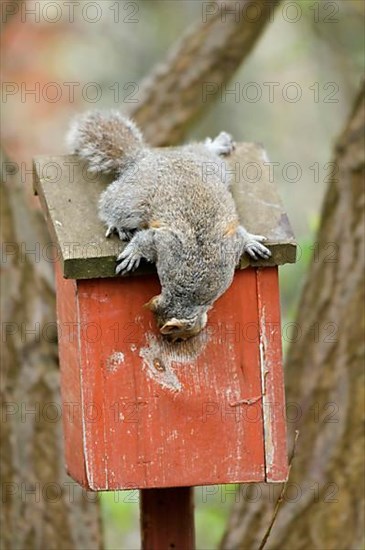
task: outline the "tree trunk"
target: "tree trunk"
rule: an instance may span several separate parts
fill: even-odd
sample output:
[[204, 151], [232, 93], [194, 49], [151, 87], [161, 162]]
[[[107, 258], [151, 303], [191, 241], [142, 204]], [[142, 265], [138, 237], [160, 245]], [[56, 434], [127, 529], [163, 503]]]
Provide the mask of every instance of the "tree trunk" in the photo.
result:
[[164, 62], [157, 66], [148, 77], [143, 80], [140, 86], [141, 101], [129, 109], [128, 114], [133, 117], [143, 130], [146, 141], [155, 146], [174, 145], [182, 140], [187, 129], [192, 123], [219, 95], [224, 85], [228, 82], [243, 61], [248, 56], [268, 22], [273, 19], [274, 10], [281, 0], [244, 0], [234, 1], [230, 0], [225, 2], [202, 2], [202, 20], [186, 33], [171, 51]]
[[101, 547], [99, 508], [93, 495], [87, 494], [67, 476], [64, 468], [59, 387], [59, 373], [53, 273], [53, 264], [46, 259], [51, 255], [50, 240], [40, 213], [32, 210], [27, 203], [24, 192], [15, 174], [9, 175], [10, 169], [16, 165], [7, 161], [2, 156], [1, 201], [2, 241], [1, 316], [2, 322], [1, 386], [2, 400], [2, 443], [1, 447], [2, 511], [1, 519], [2, 549], [32, 550], [36, 548], [69, 550], [73, 548], [96, 549]]
[[[286, 368], [286, 379], [289, 425], [292, 438], [294, 429], [301, 430], [290, 481], [277, 519], [265, 548], [285, 550], [346, 550], [364, 548], [364, 480], [363, 461], [364, 439], [363, 423], [364, 419], [364, 273], [365, 261], [364, 202], [365, 153], [364, 148], [364, 88], [362, 88], [349, 122], [336, 147], [334, 160], [338, 168], [332, 176], [324, 203], [321, 224], [307, 281], [300, 304], [297, 322], [298, 336], [289, 351]], [[258, 547], [272, 516], [275, 493], [267, 486], [260, 486], [253, 499], [254, 486], [251, 490], [251, 502], [241, 500], [234, 505], [221, 547], [225, 549], [253, 549]]]

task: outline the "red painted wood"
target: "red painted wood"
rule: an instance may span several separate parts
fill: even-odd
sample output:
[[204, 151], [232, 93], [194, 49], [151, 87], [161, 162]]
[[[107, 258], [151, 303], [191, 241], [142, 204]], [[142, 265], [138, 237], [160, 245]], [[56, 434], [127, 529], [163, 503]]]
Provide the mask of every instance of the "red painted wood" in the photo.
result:
[[195, 546], [194, 512], [193, 493], [193, 489], [188, 487], [179, 487], [170, 489], [147, 489], [141, 491], [141, 530], [142, 546], [143, 550], [169, 549], [176, 549], [193, 550]]
[[284, 380], [283, 378], [280, 303], [278, 277], [278, 268], [257, 269], [257, 288], [260, 331], [260, 344], [263, 387], [263, 402], [265, 445], [266, 478], [267, 482], [278, 482], [287, 478], [288, 474], [286, 436]]
[[[59, 301], [71, 304], [59, 310], [61, 324], [76, 316], [78, 321], [79, 347], [66, 350], [61, 358], [64, 402], [79, 392], [83, 411], [82, 426], [77, 426], [82, 435], [65, 426], [68, 468], [72, 476], [91, 489], [153, 488], [258, 481], [265, 481], [265, 453], [262, 396], [259, 326], [258, 281], [255, 268], [237, 272], [233, 284], [210, 313], [208, 327], [196, 338], [183, 343], [169, 344], [159, 336], [152, 313], [143, 308], [143, 304], [160, 291], [157, 277], [89, 280], [78, 281], [72, 291], [64, 285], [73, 283], [58, 280]], [[262, 294], [267, 313], [277, 308], [278, 292]], [[275, 455], [269, 468], [275, 468], [276, 460], [283, 460], [284, 464], [277, 464], [278, 472], [286, 470], [286, 457]], [[277, 285], [276, 270], [266, 268], [273, 286]], [[276, 416], [273, 421], [284, 424], [284, 417]], [[72, 451], [73, 446], [83, 455], [82, 459]], [[267, 384], [276, 383], [277, 378], [267, 379]], [[69, 357], [77, 353], [79, 360]], [[279, 426], [277, 433], [284, 433]]]
[[78, 316], [77, 291], [76, 281], [64, 279], [59, 264], [56, 264], [57, 306], [59, 356], [61, 368], [61, 380], [62, 414], [65, 445], [65, 460], [67, 470], [70, 476], [84, 486], [88, 486], [86, 471], [83, 438], [82, 413], [80, 375], [80, 346]]

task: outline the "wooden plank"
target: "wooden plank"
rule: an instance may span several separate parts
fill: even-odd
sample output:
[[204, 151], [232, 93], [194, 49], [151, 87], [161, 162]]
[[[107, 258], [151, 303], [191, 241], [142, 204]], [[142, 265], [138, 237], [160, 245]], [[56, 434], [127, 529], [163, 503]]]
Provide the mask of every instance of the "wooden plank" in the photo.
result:
[[193, 489], [189, 487], [176, 487], [178, 488], [158, 489], [147, 489], [141, 491], [141, 524], [142, 550], [173, 549], [194, 550], [195, 544], [194, 512]]
[[281, 322], [280, 315], [280, 304], [278, 274], [278, 268], [271, 268], [267, 269], [256, 269], [259, 322], [260, 346], [260, 359], [262, 375], [262, 401], [264, 422], [266, 482], [282, 482], [287, 479], [288, 473], [286, 438], [286, 418], [284, 384], [282, 362]]
[[272, 259], [253, 261], [246, 255], [242, 256], [240, 265], [241, 269], [251, 264], [255, 267], [281, 265], [287, 263], [294, 263], [296, 259], [296, 242], [291, 226], [272, 176], [268, 157], [265, 150], [261, 144], [253, 143], [240, 143], [229, 159], [229, 165], [234, 180], [231, 188], [241, 222], [251, 233], [265, 235], [268, 240], [268, 246], [272, 253]]
[[77, 286], [75, 281], [63, 279], [60, 265], [56, 262], [57, 306], [58, 332], [58, 339], [61, 375], [62, 416], [65, 447], [65, 457], [66, 467], [69, 475], [83, 486], [88, 488], [83, 438], [84, 433], [81, 394], [80, 365], [80, 327], [78, 321]]
[[165, 341], [158, 332], [151, 312], [142, 307], [160, 289], [157, 276], [123, 279], [83, 280], [77, 282], [81, 349], [80, 359], [82, 400], [84, 413], [84, 450], [88, 486], [95, 490], [112, 490], [130, 488], [149, 488], [265, 481], [264, 432], [261, 401], [261, 379], [255, 270], [250, 268], [236, 273], [233, 284], [210, 313], [208, 327], [197, 337], [186, 342], [172, 344]]
[[[85, 163], [75, 156], [39, 157], [34, 160], [34, 191], [39, 195], [52, 236], [59, 248], [60, 258], [64, 276], [70, 278], [85, 279], [115, 276], [116, 258], [124, 246], [115, 235], [109, 239], [105, 239], [105, 228], [98, 218], [97, 207], [99, 196], [112, 179], [88, 174]], [[258, 144], [241, 143], [229, 158], [227, 169], [232, 172], [233, 182], [232, 190], [241, 221], [251, 232], [268, 236], [268, 245], [272, 253], [272, 258], [266, 261], [262, 260], [255, 262], [243, 255], [240, 267], [277, 265], [295, 262], [296, 246], [294, 237], [275, 185], [270, 180], [270, 169], [264, 149]], [[150, 272], [154, 269], [146, 265], [137, 270], [136, 275]]]
[[125, 246], [116, 238], [105, 239], [105, 229], [97, 214], [97, 206], [100, 194], [111, 180], [106, 177], [100, 177], [96, 178], [87, 172], [86, 165], [75, 156], [66, 156], [62, 157], [41, 157], [34, 160], [34, 189], [39, 196], [42, 207], [52, 238], [58, 248], [58, 253], [64, 276], [69, 279], [86, 278], [111, 277], [115, 276], [116, 257]]

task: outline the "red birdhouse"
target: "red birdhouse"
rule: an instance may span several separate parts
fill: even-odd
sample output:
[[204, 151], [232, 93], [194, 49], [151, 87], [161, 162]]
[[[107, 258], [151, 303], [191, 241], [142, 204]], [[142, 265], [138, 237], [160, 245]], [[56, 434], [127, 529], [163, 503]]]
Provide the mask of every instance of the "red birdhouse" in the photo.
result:
[[39, 196], [58, 251], [57, 276], [57, 304], [66, 462], [68, 473], [85, 488], [93, 490], [146, 489], [246, 482], [281, 482], [286, 480], [288, 472], [286, 446], [285, 411], [282, 363], [278, 265], [295, 261], [296, 247], [291, 228], [274, 185], [269, 179], [269, 168], [263, 148], [254, 144], [240, 144], [228, 160], [235, 173], [233, 193], [241, 221], [250, 232], [267, 236], [272, 258], [255, 262], [243, 256], [231, 287], [215, 304], [209, 315], [208, 326], [197, 336], [184, 342], [169, 343], [158, 331], [152, 313], [142, 306], [159, 292], [159, 282], [155, 272], [141, 269], [130, 277], [115, 276], [116, 257], [124, 246], [117, 238], [105, 239], [104, 228], [97, 215], [98, 198], [108, 179], [88, 175], [83, 163], [76, 157], [39, 158], [35, 160], [35, 189]]

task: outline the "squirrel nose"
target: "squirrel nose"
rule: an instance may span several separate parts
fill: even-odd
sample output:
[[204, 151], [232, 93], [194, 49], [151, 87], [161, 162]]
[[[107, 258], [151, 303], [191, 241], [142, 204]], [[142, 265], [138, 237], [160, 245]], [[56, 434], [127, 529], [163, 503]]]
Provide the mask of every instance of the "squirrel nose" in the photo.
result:
[[[197, 334], [197, 332], [194, 332], [190, 331], [192, 332], [177, 333], [173, 334], [165, 335], [165, 337], [169, 342], [174, 343], [178, 343], [184, 341], [186, 341], [191, 338]], [[200, 332], [200, 331], [201, 330], [197, 331]]]
[[176, 333], [182, 333], [187, 330], [188, 325], [187, 321], [181, 320], [174, 318], [173, 318], [169, 320], [161, 327], [160, 328], [160, 332], [165, 335], [168, 335]]
[[[195, 336], [201, 332], [203, 326], [198, 324], [188, 328], [183, 328], [175, 326], [173, 330], [168, 330], [168, 332], [164, 326], [160, 331], [166, 338], [169, 341], [174, 343], [178, 341], [184, 341], [189, 339]], [[172, 328], [172, 325], [169, 326]]]

